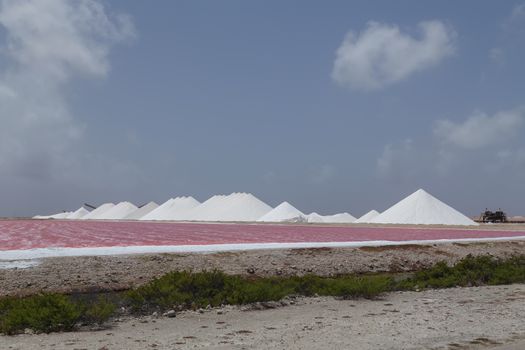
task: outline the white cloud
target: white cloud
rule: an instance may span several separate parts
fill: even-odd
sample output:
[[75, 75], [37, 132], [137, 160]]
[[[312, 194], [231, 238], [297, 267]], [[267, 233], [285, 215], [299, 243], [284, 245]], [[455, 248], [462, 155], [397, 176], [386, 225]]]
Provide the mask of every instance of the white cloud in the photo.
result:
[[0, 23], [8, 31], [6, 54], [17, 63], [26, 67], [32, 67], [52, 79], [66, 79], [73, 73], [84, 73], [88, 75], [105, 75], [109, 69], [108, 54], [110, 44], [132, 37], [134, 33], [132, 23], [129, 17], [122, 15], [111, 17], [107, 15], [102, 4], [94, 0], [69, 1], [65, 0], [3, 0], [1, 6]]
[[491, 48], [489, 51], [489, 59], [493, 62], [497, 64], [503, 64], [505, 60], [505, 54], [503, 49], [502, 48], [494, 47], [496, 48]]
[[5, 42], [0, 49], [0, 57], [4, 62], [0, 74], [0, 171], [18, 176], [26, 176], [36, 179], [60, 174], [59, 166], [72, 162], [68, 157], [74, 157], [70, 150], [82, 135], [84, 127], [73, 117], [66, 99], [66, 91], [70, 80], [76, 77], [104, 77], [109, 69], [108, 55], [112, 44], [131, 38], [134, 34], [132, 22], [127, 16], [120, 15], [110, 16], [97, 0], [1, 0], [0, 5], [0, 27], [5, 34]]
[[491, 179], [497, 176], [501, 183], [508, 181], [515, 184], [517, 178], [522, 177], [525, 170], [525, 144], [523, 139], [517, 136], [522, 134], [522, 130], [525, 125], [525, 107], [520, 107], [515, 109], [496, 113], [492, 116], [479, 112], [460, 122], [455, 122], [447, 120], [436, 123], [433, 130], [434, 138], [430, 137], [423, 138], [417, 142], [407, 139], [398, 143], [386, 145], [377, 160], [376, 169], [378, 174], [382, 179], [397, 183], [409, 183], [424, 179], [429, 179], [441, 183], [446, 179], [476, 183], [480, 186], [487, 186]]
[[479, 112], [471, 116], [463, 122], [455, 122], [448, 120], [441, 120], [436, 123], [434, 130], [434, 134], [442, 144], [448, 145], [471, 150], [508, 142], [511, 138], [515, 137], [518, 130], [525, 122], [525, 108], [518, 108], [514, 110], [498, 112], [492, 116]]
[[349, 32], [336, 53], [336, 57], [332, 73], [332, 78], [341, 85], [356, 89], [369, 90], [378, 89], [402, 80], [419, 71], [424, 70], [437, 64], [447, 57], [453, 54], [455, 50], [455, 39], [456, 35], [453, 29], [449, 27], [442, 22], [436, 20], [421, 22], [418, 26], [421, 33], [419, 38], [402, 32], [398, 26], [369, 21], [365, 30], [359, 34], [354, 32]]
[[399, 148], [394, 148], [393, 144], [388, 144], [384, 147], [383, 152], [377, 161], [377, 168], [381, 174], [386, 174], [390, 173], [393, 167], [398, 161], [400, 157], [404, 157], [404, 155], [412, 152], [412, 148], [413, 142], [411, 139], [406, 139]]
[[522, 40], [522, 35], [525, 29], [525, 3], [521, 3], [514, 6], [511, 12], [505, 19], [502, 24], [502, 28], [505, 30], [505, 34], [509, 35], [514, 38], [516, 38], [520, 43]]
[[384, 148], [382, 153], [378, 159], [376, 165], [378, 173], [381, 177], [392, 178], [399, 182], [400, 181], [408, 181], [419, 177], [425, 170], [426, 163], [424, 151], [416, 146], [413, 140], [408, 138], [397, 144], [387, 144]]
[[512, 11], [510, 16], [509, 21], [520, 21], [525, 20], [525, 3], [523, 3], [515, 6]]
[[337, 172], [337, 169], [332, 165], [328, 164], [324, 164], [320, 166], [310, 169], [308, 177], [308, 182], [315, 184], [323, 184], [328, 182], [333, 179]]

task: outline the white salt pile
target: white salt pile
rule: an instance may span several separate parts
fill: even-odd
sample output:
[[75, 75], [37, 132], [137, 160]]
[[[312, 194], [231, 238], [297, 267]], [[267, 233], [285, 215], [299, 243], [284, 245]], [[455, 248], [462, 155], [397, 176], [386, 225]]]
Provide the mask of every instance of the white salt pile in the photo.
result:
[[274, 209], [250, 193], [233, 193], [224, 200], [216, 216], [217, 221], [254, 221]]
[[128, 220], [138, 220], [151, 212], [159, 207], [159, 205], [154, 202], [149, 202], [123, 218], [123, 219]]
[[273, 209], [269, 212], [256, 220], [259, 222], [307, 222], [307, 216], [289, 203], [285, 201]]
[[177, 197], [169, 200], [148, 214], [140, 218], [139, 220], [165, 221], [176, 220], [186, 220], [187, 213], [200, 204], [197, 200], [192, 197]]
[[325, 222], [323, 216], [315, 212], [314, 212], [307, 215], [307, 222], [310, 223], [321, 223]]
[[165, 202], [149, 213], [138, 219], [141, 220], [147, 221], [151, 220], [157, 220], [157, 217], [159, 217], [171, 206], [171, 204], [174, 200], [174, 198], [171, 198]]
[[50, 219], [50, 216], [48, 215], [36, 215], [31, 218], [33, 219]]
[[227, 196], [225, 195], [214, 195], [205, 201], [188, 212], [186, 216], [186, 220], [193, 221], [208, 221], [208, 218], [213, 215], [214, 212], [217, 211], [221, 204]]
[[83, 220], [99, 219], [98, 218], [98, 216], [102, 215], [105, 212], [115, 206], [113, 203], [105, 203], [103, 204], [81, 218]]
[[380, 214], [378, 211], [374, 210], [371, 210], [356, 220], [355, 223], [368, 223], [373, 219]]
[[66, 217], [72, 213], [73, 212], [60, 212], [62, 213], [53, 214], [55, 215], [51, 215], [47, 218], [54, 219], [63, 219], [68, 218]]
[[182, 221], [188, 220], [188, 218], [193, 209], [199, 206], [201, 203], [194, 198], [190, 196], [188, 197], [180, 197], [176, 198], [172, 205], [171, 209], [167, 216], [169, 220]]
[[122, 219], [138, 209], [135, 205], [129, 202], [124, 201], [119, 203], [106, 211], [97, 216], [97, 219], [104, 220], [117, 220]]
[[227, 196], [215, 196], [211, 198], [197, 207], [189, 213], [189, 220], [200, 221], [217, 221], [221, 222], [230, 221], [239, 221], [243, 222], [250, 221], [255, 221], [273, 209], [268, 205], [249, 193], [233, 193]]
[[346, 212], [344, 213], [340, 213], [332, 215], [323, 216], [323, 222], [328, 223], [351, 223], [355, 222], [356, 218], [350, 214]]
[[70, 219], [79, 219], [83, 217], [88, 214], [90, 212], [83, 207], [81, 207], [74, 212], [70, 214], [65, 218]]
[[432, 224], [441, 225], [479, 225], [458, 211], [437, 199], [420, 188], [419, 190], [410, 195], [371, 220], [370, 223], [393, 224], [419, 224], [428, 225]]

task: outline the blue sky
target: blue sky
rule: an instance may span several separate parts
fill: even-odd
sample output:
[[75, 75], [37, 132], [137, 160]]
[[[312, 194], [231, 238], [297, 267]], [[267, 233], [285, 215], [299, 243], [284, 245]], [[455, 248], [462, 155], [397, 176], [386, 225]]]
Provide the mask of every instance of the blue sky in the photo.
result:
[[302, 210], [326, 213], [348, 211], [357, 216], [371, 209], [382, 210], [421, 187], [465, 213], [475, 215], [486, 207], [503, 208], [511, 214], [525, 214], [525, 86], [525, 3], [517, 1], [404, 1], [320, 2], [316, 1], [258, 2], [234, 1], [156, 1], [154, 7], [147, 1], [43, 0], [2, 1], [0, 13], [0, 162], [0, 216], [29, 215], [76, 208], [83, 203], [130, 200], [139, 205], [152, 199], [160, 203], [175, 195], [192, 195], [202, 201], [214, 194], [241, 191], [251, 192], [273, 206], [286, 199]]

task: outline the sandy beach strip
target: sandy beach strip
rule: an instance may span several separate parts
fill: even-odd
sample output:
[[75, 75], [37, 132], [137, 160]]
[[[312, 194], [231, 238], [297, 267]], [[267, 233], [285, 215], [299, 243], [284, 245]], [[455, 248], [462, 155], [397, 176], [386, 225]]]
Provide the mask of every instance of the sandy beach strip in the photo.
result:
[[181, 312], [174, 318], [158, 316], [148, 316], [140, 318], [125, 318], [112, 323], [109, 328], [95, 331], [85, 330], [80, 332], [33, 335], [27, 334], [9, 337], [0, 337], [3, 348], [12, 350], [69, 349], [261, 349], [380, 349], [388, 350], [431, 349], [496, 349], [500, 350], [523, 349], [525, 338], [525, 284], [507, 285], [391, 293], [374, 300], [338, 300], [326, 297], [287, 299], [284, 306], [269, 304], [269, 308], [248, 306]]

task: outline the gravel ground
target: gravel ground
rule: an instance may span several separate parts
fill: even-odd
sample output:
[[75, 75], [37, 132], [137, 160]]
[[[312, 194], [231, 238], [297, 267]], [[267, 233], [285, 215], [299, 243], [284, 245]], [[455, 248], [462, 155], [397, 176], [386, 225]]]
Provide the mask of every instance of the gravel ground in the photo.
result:
[[409, 271], [429, 266], [439, 261], [445, 260], [450, 263], [454, 263], [468, 254], [478, 255], [485, 254], [501, 257], [517, 254], [525, 254], [525, 241], [514, 241], [474, 243], [452, 243], [428, 245], [408, 245], [377, 247], [268, 250], [203, 254], [158, 254], [115, 256], [67, 257], [42, 259], [39, 265], [33, 266], [29, 263], [27, 268], [0, 269], [0, 296], [13, 295], [28, 295], [43, 291], [50, 292], [92, 292], [108, 290], [122, 290], [143, 284], [170, 271], [179, 270], [190, 270], [195, 271], [217, 269], [232, 274], [267, 276], [276, 275], [301, 275], [309, 273], [324, 276], [339, 274], [389, 271], [396, 272]]
[[180, 313], [174, 318], [149, 316], [137, 319], [123, 319], [115, 321], [108, 329], [71, 333], [57, 333], [46, 335], [23, 335], [0, 338], [2, 349], [18, 349], [22, 350], [41, 349], [95, 349], [100, 350], [123, 349], [365, 349], [401, 350], [420, 349], [485, 349], [512, 350], [523, 349], [525, 344], [525, 283], [515, 285], [390, 293], [377, 300], [340, 300], [324, 297], [289, 300], [287, 306], [256, 310], [252, 307], [227, 307], [196, 312], [188, 311]]

